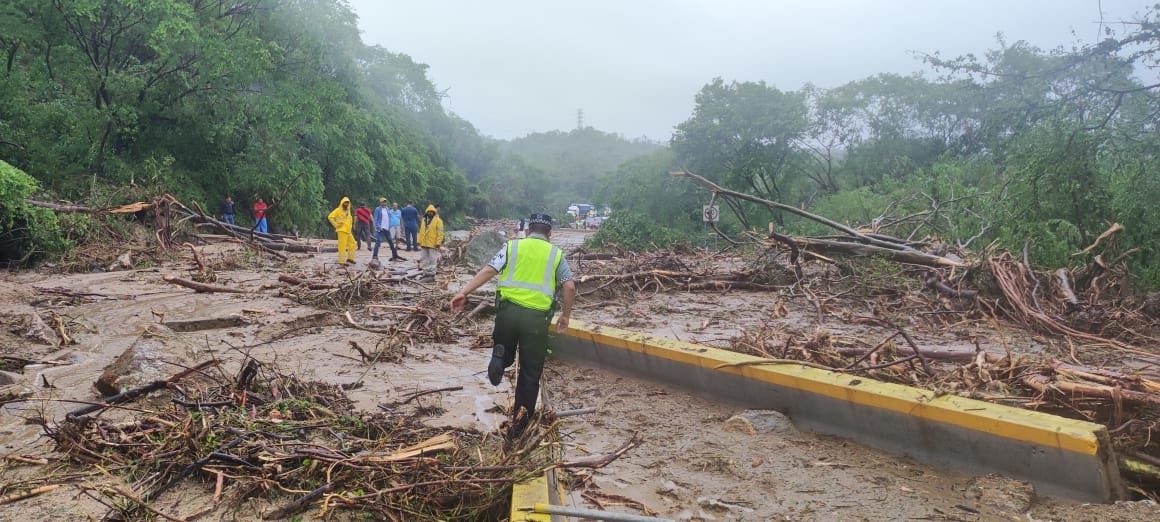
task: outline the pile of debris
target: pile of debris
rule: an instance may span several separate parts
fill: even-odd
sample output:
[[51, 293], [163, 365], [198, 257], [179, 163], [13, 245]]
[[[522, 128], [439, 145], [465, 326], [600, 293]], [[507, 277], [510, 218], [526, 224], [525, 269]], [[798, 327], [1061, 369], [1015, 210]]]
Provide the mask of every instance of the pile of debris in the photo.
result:
[[[84, 494], [107, 505], [111, 513], [129, 520], [147, 515], [174, 519], [153, 506], [166, 492], [187, 479], [213, 485], [213, 503], [187, 518], [226, 506], [237, 506], [250, 497], [289, 498], [261, 514], [264, 519], [282, 519], [312, 507], [324, 515], [340, 509], [369, 513], [382, 520], [453, 520], [496, 519], [507, 508], [511, 485], [551, 465], [533, 445], [504, 453], [496, 436], [467, 430], [437, 430], [424, 426], [415, 414], [404, 414], [400, 404], [383, 404], [375, 415], [356, 412], [340, 386], [302, 380], [250, 359], [233, 378], [209, 371], [218, 364], [212, 360], [163, 381], [129, 391], [70, 413], [60, 425], [45, 427], [59, 451], [72, 463], [96, 467], [121, 476], [132, 487], [102, 486], [84, 490]], [[170, 407], [156, 410], [123, 406], [131, 400], [159, 390], [169, 395]]]

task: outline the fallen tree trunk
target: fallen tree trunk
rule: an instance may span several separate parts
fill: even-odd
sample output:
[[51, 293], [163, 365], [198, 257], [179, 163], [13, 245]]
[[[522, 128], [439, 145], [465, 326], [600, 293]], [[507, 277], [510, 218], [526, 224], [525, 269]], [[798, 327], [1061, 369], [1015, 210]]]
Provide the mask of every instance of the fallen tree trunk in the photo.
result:
[[[880, 239], [881, 235], [866, 235], [846, 225], [792, 206], [724, 188], [703, 177], [688, 171], [674, 171], [669, 174], [674, 177], [684, 177], [692, 180], [710, 190], [715, 195], [724, 195], [734, 198], [764, 205], [770, 208], [787, 212], [822, 224], [844, 233], [864, 245], [873, 246], [882, 250], [908, 252], [927, 257], [937, 257], [926, 254], [911, 247], [902, 240], [894, 239], [887, 241]], [[948, 264], [940, 264], [940, 266], [962, 266], [962, 264], [947, 260]], [[921, 264], [931, 264], [927, 262]]]
[[1156, 406], [1160, 406], [1160, 395], [1099, 384], [1068, 381], [1056, 379], [1040, 374], [1028, 374], [1021, 379], [1025, 384], [1043, 394], [1053, 391], [1069, 395], [1071, 399], [1080, 398], [1097, 398], [1117, 401], [1121, 400]]
[[258, 241], [262, 246], [272, 251], [279, 251], [297, 253], [332, 253], [337, 252], [337, 247], [324, 247], [320, 245], [316, 246], [294, 243], [263, 241]]
[[119, 206], [102, 209], [98, 209], [77, 205], [65, 205], [29, 199], [25, 199], [25, 203], [37, 207], [49, 209], [59, 213], [107, 214], [116, 214], [135, 213], [152, 207], [152, 204], [141, 202], [137, 202]]
[[818, 252], [862, 256], [880, 256], [894, 261], [929, 266], [960, 267], [966, 266], [961, 262], [912, 249], [900, 250], [885, 248], [871, 244], [864, 244], [833, 240], [826, 240], [804, 237], [794, 237], [793, 241], [800, 247], [805, 247]]
[[237, 234], [249, 235], [253, 237], [271, 241], [290, 240], [301, 239], [296, 236], [258, 232], [249, 228], [223, 222], [207, 216], [195, 214], [191, 214], [191, 219], [198, 227], [212, 227], [220, 230], [227, 235], [233, 236]]

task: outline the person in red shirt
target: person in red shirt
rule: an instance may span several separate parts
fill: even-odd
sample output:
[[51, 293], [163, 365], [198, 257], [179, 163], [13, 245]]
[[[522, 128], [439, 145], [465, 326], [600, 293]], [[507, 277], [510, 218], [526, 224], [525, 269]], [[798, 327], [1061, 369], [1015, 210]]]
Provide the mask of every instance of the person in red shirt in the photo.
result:
[[355, 212], [356, 221], [355, 222], [354, 236], [356, 243], [356, 250], [361, 250], [361, 244], [364, 240], [367, 244], [368, 251], [372, 250], [372, 242], [370, 233], [371, 217], [371, 211], [367, 206], [365, 202], [359, 204]]
[[257, 201], [253, 204], [254, 215], [256, 222], [256, 231], [263, 233], [268, 233], [268, 226], [265, 214], [267, 206], [263, 199], [259, 197]]

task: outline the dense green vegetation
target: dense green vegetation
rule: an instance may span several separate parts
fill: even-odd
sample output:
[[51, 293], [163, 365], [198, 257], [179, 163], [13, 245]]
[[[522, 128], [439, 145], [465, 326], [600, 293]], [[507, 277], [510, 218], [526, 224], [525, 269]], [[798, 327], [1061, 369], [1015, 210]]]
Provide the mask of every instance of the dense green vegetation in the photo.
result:
[[[765, 83], [712, 81], [698, 93], [694, 113], [678, 127], [669, 151], [623, 164], [615, 174], [604, 178], [600, 190], [617, 207], [649, 216], [657, 237], [646, 228], [634, 231], [632, 241], [670, 238], [674, 228], [688, 235], [703, 234], [699, 211], [710, 195], [691, 183], [669, 179], [667, 170], [689, 169], [725, 187], [805, 209], [856, 226], [881, 225], [900, 237], [937, 238], [980, 246], [992, 243], [1018, 251], [1029, 239], [1032, 262], [1043, 266], [1066, 266], [1114, 222], [1125, 224], [1119, 251], [1139, 248], [1128, 257], [1129, 264], [1148, 286], [1160, 286], [1160, 252], [1150, 239], [1160, 234], [1160, 211], [1154, 203], [1160, 196], [1160, 84], [1143, 82], [1140, 76], [1153, 77], [1160, 55], [1160, 7], [1156, 7], [1126, 35], [1111, 34], [1099, 44], [1066, 51], [1044, 51], [1022, 43], [1003, 43], [980, 59], [972, 56], [948, 60], [929, 55], [925, 60], [942, 75], [938, 79], [882, 74], [828, 90], [810, 86], [787, 93]], [[722, 203], [722, 229], [765, 229], [767, 221], [790, 233], [833, 233], [810, 221], [749, 203]], [[598, 235], [597, 241], [625, 242], [610, 231]]]
[[3, 161], [0, 161], [0, 259], [10, 259], [20, 262], [36, 261], [49, 255], [63, 252], [68, 246], [59, 229], [59, 224], [54, 214], [46, 209], [30, 207], [23, 200], [33, 194], [36, 188], [36, 182], [31, 177]]
[[[78, 227], [63, 234], [20, 201], [29, 196], [109, 206], [168, 192], [213, 211], [227, 193], [239, 204], [239, 223], [250, 223], [249, 206], [259, 197], [278, 201], [270, 214], [273, 229], [326, 234], [324, 215], [342, 195], [369, 201], [377, 197], [440, 203], [453, 223], [455, 216], [513, 217], [537, 210], [561, 215], [568, 202], [609, 204], [624, 223], [606, 227], [599, 240], [647, 248], [704, 234], [699, 212], [709, 195], [691, 183], [666, 176], [669, 170], [689, 169], [729, 188], [803, 208], [857, 226], [879, 223], [896, 235], [1020, 248], [1029, 239], [1033, 263], [1062, 266], [1115, 221], [1127, 225], [1119, 240], [1134, 270], [1151, 286], [1160, 286], [1160, 251], [1148, 241], [1160, 231], [1160, 157], [1158, 85], [1144, 80], [1159, 64], [1157, 8], [1125, 32], [1086, 47], [1048, 51], [1001, 41], [985, 57], [926, 58], [939, 77], [879, 75], [827, 90], [811, 86], [788, 92], [762, 82], [712, 80], [696, 94], [696, 107], [666, 147], [588, 128], [535, 134], [509, 142], [490, 139], [442, 106], [443, 95], [411, 56], [362, 43], [354, 14], [344, 0], [10, 0], [0, 5], [0, 159], [4, 160], [0, 215], [5, 220], [3, 261], [28, 262], [67, 248]], [[824, 233], [815, 223], [755, 205], [723, 202], [721, 230], [764, 229], [768, 221], [791, 233]], [[44, 223], [35, 235], [18, 235], [21, 224]]]
[[402, 54], [361, 43], [355, 15], [343, 0], [260, 0], [248, 2], [208, 0], [10, 0], [0, 8], [0, 157], [37, 180], [43, 197], [83, 202], [98, 206], [127, 202], [134, 197], [168, 191], [186, 202], [197, 201], [213, 213], [224, 196], [232, 194], [239, 207], [239, 222], [251, 222], [249, 208], [258, 197], [277, 201], [269, 216], [274, 229], [318, 233], [326, 231], [324, 215], [343, 194], [367, 202], [377, 197], [442, 203], [445, 214], [487, 213], [492, 200], [518, 211], [547, 205], [541, 193], [549, 183], [535, 183], [523, 194], [510, 190], [510, 181], [549, 176], [505, 151], [465, 121], [442, 110], [442, 94], [427, 77], [426, 66]]
[[[355, 15], [343, 0], [10, 0], [0, 5], [0, 157], [37, 180], [43, 197], [106, 206], [165, 191], [214, 212], [226, 194], [236, 199], [239, 223], [252, 223], [250, 207], [258, 197], [277, 201], [269, 215], [273, 229], [326, 234], [324, 216], [342, 195], [369, 202], [378, 197], [440, 203], [447, 217], [465, 214], [514, 217], [535, 210], [554, 210], [569, 201], [590, 199], [594, 177], [611, 169], [643, 147], [590, 129], [530, 137], [509, 146], [480, 135], [470, 123], [443, 111], [442, 94], [427, 76], [427, 67], [406, 55], [361, 43]], [[528, 153], [528, 161], [512, 150]]]

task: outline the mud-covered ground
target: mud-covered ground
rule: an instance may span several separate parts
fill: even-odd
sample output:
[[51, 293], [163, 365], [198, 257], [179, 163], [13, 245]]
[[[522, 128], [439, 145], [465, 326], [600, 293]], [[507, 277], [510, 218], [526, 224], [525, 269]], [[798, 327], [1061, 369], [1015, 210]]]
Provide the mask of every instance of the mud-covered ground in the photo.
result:
[[[49, 269], [0, 275], [0, 316], [10, 328], [33, 312], [57, 314], [69, 327], [76, 344], [58, 348], [23, 337], [21, 332], [0, 331], [0, 355], [45, 362], [0, 375], [0, 393], [32, 395], [0, 406], [0, 457], [29, 457], [0, 460], [0, 488], [39, 475], [65, 485], [51, 492], [0, 506], [0, 518], [7, 520], [89, 520], [101, 518], [108, 510], [80, 491], [118, 480], [95, 469], [63, 469], [36, 418], [56, 422], [81, 402], [98, 399], [92, 385], [107, 365], [159, 323], [212, 318], [229, 318], [212, 328], [164, 333], [155, 380], [212, 356], [222, 359], [226, 372], [235, 372], [246, 354], [303, 377], [339, 384], [364, 383], [346, 392], [359, 408], [370, 411], [423, 390], [459, 386], [463, 389], [427, 395], [408, 403], [411, 408], [434, 406], [428, 424], [495, 431], [503, 419], [495, 412], [512, 398], [511, 382], [492, 388], [483, 375], [488, 354], [474, 347], [490, 332], [490, 319], [442, 318], [453, 342], [408, 344], [398, 358], [365, 364], [351, 343], [370, 349], [390, 340], [343, 324], [340, 312], [295, 303], [277, 279], [279, 273], [327, 273], [348, 278], [365, 270], [369, 252], [360, 252], [360, 264], [350, 269], [334, 266], [334, 254], [293, 254], [288, 263], [279, 263], [221, 244], [201, 248], [209, 264], [216, 266], [217, 283], [251, 291], [243, 294], [199, 293], [163, 282], [163, 275], [189, 276], [192, 258], [130, 269], [58, 274]], [[1036, 497], [1031, 486], [998, 477], [972, 477], [936, 469], [840, 439], [801, 432], [775, 412], [747, 412], [601, 370], [552, 364], [544, 377], [551, 405], [558, 410], [593, 407], [598, 411], [561, 421], [566, 458], [608, 453], [639, 432], [644, 442], [605, 468], [573, 472], [570, 505], [687, 520], [1158, 520], [1160, 511], [1148, 501], [1090, 506]], [[768, 324], [772, 316], [789, 331], [825, 331], [852, 336], [866, 333], [834, 316], [818, 321], [809, 304], [775, 293], [730, 292], [721, 294], [670, 292], [618, 299], [583, 298], [573, 317], [588, 322], [638, 330], [723, 347], [742, 330]], [[263, 498], [249, 498], [236, 509], [213, 508], [213, 483], [190, 481], [158, 498], [153, 507], [177, 519], [207, 508], [202, 520], [252, 520], [272, 506]], [[414, 306], [426, 302], [444, 302], [473, 272], [464, 268], [443, 271], [433, 283], [404, 283], [378, 304]], [[1044, 341], [1007, 327], [979, 333], [982, 346], [1051, 349]], [[390, 311], [357, 304], [349, 308], [354, 318], [367, 327], [389, 322]], [[585, 233], [561, 229], [553, 239], [564, 247], [577, 246]], [[944, 345], [968, 341], [918, 333], [918, 342]], [[402, 252], [405, 267], [417, 261], [417, 254]], [[68, 289], [72, 298], [49, 292], [52, 288]], [[587, 263], [578, 270], [599, 270], [599, 263]], [[37, 458], [48, 458], [48, 464], [30, 463]], [[338, 512], [340, 520], [358, 515]]]

